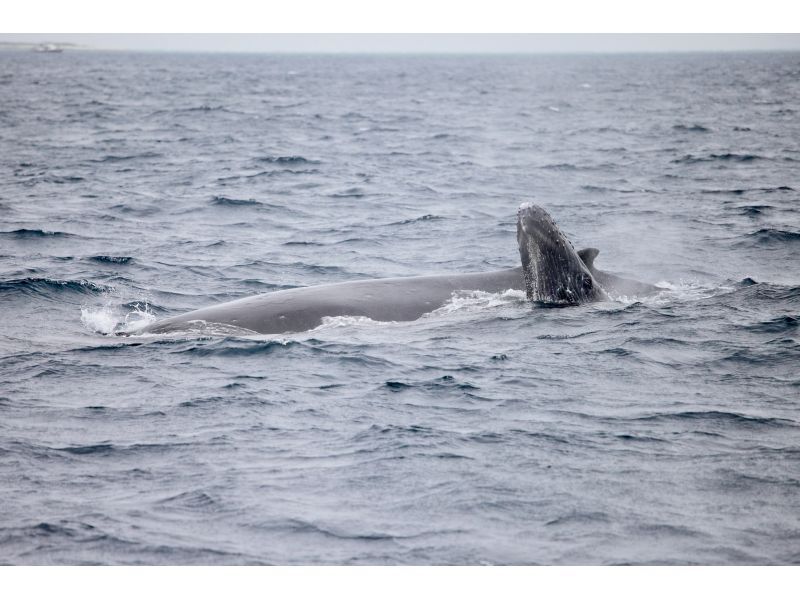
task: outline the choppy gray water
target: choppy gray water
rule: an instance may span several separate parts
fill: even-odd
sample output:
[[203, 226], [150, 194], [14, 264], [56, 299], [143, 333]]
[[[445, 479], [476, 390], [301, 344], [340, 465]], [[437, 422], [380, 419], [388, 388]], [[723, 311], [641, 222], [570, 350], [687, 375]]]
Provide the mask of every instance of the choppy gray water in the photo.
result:
[[[800, 54], [527, 57], [321, 57], [2, 52], [0, 67], [0, 563], [564, 564], [609, 563], [783, 564], [800, 562], [800, 348], [800, 202]], [[273, 337], [234, 338], [209, 334], [119, 337], [108, 334], [166, 315], [270, 290], [363, 278], [487, 270], [516, 266], [515, 210], [522, 200], [545, 205], [577, 247], [598, 246], [600, 268], [670, 287], [654, 298], [629, 298], [565, 309], [535, 308], [517, 294], [460, 294], [442, 309], [413, 323], [383, 323], [339, 317], [310, 332]]]

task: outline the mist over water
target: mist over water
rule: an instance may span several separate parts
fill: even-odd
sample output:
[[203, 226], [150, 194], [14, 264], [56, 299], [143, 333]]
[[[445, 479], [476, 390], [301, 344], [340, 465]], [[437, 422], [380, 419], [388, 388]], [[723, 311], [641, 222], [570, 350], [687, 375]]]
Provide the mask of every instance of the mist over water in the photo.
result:
[[[784, 564], [800, 562], [800, 427], [798, 359], [800, 212], [800, 54], [470, 57], [264, 56], [0, 52], [0, 563], [295, 564]], [[666, 287], [654, 298], [626, 297], [557, 310], [532, 306], [521, 293], [457, 293], [448, 305], [411, 323], [380, 323], [361, 318], [332, 318], [313, 331], [279, 336], [246, 336], [218, 326], [172, 335], [114, 336], [168, 315], [272, 290], [366, 278], [493, 270], [518, 265], [515, 211], [523, 200], [543, 205], [577, 248], [598, 247], [597, 268]]]

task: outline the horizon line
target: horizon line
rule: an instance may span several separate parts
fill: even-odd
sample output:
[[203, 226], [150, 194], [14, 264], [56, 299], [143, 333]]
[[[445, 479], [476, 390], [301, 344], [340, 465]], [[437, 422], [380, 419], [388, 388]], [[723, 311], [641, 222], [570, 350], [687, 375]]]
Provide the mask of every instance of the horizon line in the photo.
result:
[[541, 56], [630, 55], [707, 54], [748, 54], [752, 53], [769, 54], [800, 53], [800, 48], [736, 48], [714, 49], [631, 49], [609, 50], [522, 50], [516, 51], [494, 50], [424, 50], [420, 51], [406, 50], [306, 50], [280, 49], [260, 50], [149, 48], [118, 48], [96, 47], [70, 43], [48, 41], [24, 42], [0, 42], [0, 51], [26, 51], [44, 45], [51, 44], [70, 52], [98, 52], [148, 54], [163, 54], [244, 55], [274, 55], [323, 56]]

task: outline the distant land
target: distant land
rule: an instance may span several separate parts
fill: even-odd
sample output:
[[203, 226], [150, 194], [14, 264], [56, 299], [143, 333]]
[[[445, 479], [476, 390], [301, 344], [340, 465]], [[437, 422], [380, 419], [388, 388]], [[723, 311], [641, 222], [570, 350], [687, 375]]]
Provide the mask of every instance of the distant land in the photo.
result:
[[69, 49], [92, 49], [90, 47], [78, 44], [66, 42], [53, 42], [49, 41], [33, 42], [6, 42], [0, 41], [0, 50], [35, 50], [49, 46], [64, 50]]

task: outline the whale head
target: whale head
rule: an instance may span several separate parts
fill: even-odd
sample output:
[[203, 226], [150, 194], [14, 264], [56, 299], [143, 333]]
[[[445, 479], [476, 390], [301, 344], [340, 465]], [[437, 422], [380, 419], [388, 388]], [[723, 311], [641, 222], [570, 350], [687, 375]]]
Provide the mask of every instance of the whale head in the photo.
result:
[[524, 203], [519, 207], [517, 225], [517, 237], [522, 265], [526, 293], [529, 300], [554, 305], [573, 305], [603, 299], [605, 294], [589, 269], [548, 213], [542, 207], [529, 203]]

